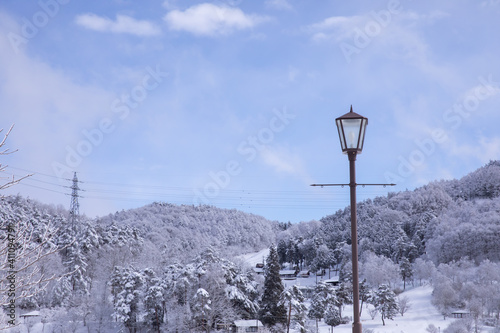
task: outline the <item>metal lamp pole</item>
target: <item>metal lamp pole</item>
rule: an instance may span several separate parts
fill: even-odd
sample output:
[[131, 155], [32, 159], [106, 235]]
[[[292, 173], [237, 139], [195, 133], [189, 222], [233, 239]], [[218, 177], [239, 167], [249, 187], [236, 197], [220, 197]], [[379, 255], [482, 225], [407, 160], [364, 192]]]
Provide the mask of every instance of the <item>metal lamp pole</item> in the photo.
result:
[[356, 188], [357, 186], [355, 172], [355, 163], [357, 154], [362, 152], [368, 119], [356, 113], [354, 113], [351, 106], [350, 112], [336, 119], [336, 125], [337, 125], [342, 152], [348, 155], [350, 176], [350, 180], [349, 184], [350, 190], [351, 222], [352, 263], [353, 281], [353, 333], [362, 333], [362, 325], [360, 320], [359, 307], [359, 284], [358, 261], [357, 215], [356, 214]]
[[355, 163], [357, 154], [361, 153], [363, 148], [364, 140], [368, 119], [356, 113], [354, 113], [351, 106], [350, 112], [336, 119], [336, 123], [340, 140], [342, 152], [348, 155], [349, 162], [350, 178], [349, 184], [311, 184], [311, 186], [350, 186], [351, 224], [352, 261], [353, 281], [353, 333], [362, 333], [362, 325], [360, 320], [359, 295], [358, 251], [357, 225], [356, 204], [356, 188], [358, 185], [367, 186], [395, 186], [395, 184], [356, 184]]
[[358, 256], [357, 222], [356, 205], [356, 185], [355, 164], [357, 152], [348, 152], [350, 175], [350, 195], [351, 217], [351, 232], [352, 254], [353, 287], [353, 333], [362, 333], [362, 326], [359, 313], [359, 289]]

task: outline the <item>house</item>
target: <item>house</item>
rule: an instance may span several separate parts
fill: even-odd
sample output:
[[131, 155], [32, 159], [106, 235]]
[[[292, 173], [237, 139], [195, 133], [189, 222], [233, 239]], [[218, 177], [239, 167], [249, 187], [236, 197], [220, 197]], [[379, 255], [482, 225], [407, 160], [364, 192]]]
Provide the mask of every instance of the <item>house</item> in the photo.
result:
[[304, 278], [308, 278], [310, 275], [310, 271], [300, 271], [298, 275], [299, 277]]
[[264, 332], [264, 325], [259, 320], [253, 319], [255, 320], [237, 320], [234, 322], [233, 329], [232, 333], [237, 333], [258, 332]]
[[23, 323], [28, 324], [32, 324], [39, 323], [41, 320], [41, 316], [39, 311], [34, 311], [30, 312], [20, 315], [20, 318], [23, 318]]
[[327, 284], [329, 284], [335, 286], [339, 286], [340, 284], [340, 280], [339, 276], [334, 276], [334, 277], [330, 279], [326, 279], [323, 281]]
[[310, 298], [313, 296], [314, 292], [314, 286], [306, 286], [296, 285], [296, 286], [301, 292], [304, 297]]
[[263, 275], [264, 273], [264, 268], [256, 267], [254, 267], [253, 270], [257, 275]]
[[295, 270], [281, 270], [279, 273], [279, 274], [282, 279], [289, 280], [295, 280], [297, 275], [297, 271]]
[[452, 313], [453, 318], [466, 318], [470, 316], [470, 313], [467, 311], [462, 310], [458, 310], [453, 312]]

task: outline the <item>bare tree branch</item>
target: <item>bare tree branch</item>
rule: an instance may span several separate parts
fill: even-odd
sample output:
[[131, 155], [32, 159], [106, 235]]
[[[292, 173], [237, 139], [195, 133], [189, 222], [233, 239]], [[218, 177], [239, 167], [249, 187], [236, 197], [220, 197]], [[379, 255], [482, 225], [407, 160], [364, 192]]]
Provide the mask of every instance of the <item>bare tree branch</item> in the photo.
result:
[[[39, 237], [41, 239], [38, 243], [33, 240], [34, 230], [34, 226], [22, 221], [18, 221], [10, 230], [15, 230], [15, 238], [6, 239], [1, 242], [0, 253], [0, 272], [2, 273], [0, 277], [0, 306], [8, 304], [9, 299], [17, 300], [23, 298], [29, 298], [44, 290], [50, 281], [75, 273], [73, 271], [60, 276], [53, 274], [48, 276], [40, 272], [39, 265], [43, 259], [65, 249], [59, 248], [51, 241], [58, 230], [47, 224]], [[9, 277], [15, 274], [15, 298], [9, 297], [7, 292], [10, 288]], [[9, 256], [9, 250], [12, 249], [12, 244], [16, 244], [15, 251], [10, 252], [13, 256]], [[15, 267], [13, 270], [9, 269], [13, 263]], [[70, 246], [71, 243], [65, 246]]]
[[[10, 187], [16, 184], [17, 184], [24, 179], [29, 177], [33, 175], [34, 174], [29, 174], [23, 177], [16, 179], [13, 174], [12, 177], [0, 177], [0, 179], [7, 179], [6, 183], [2, 184], [0, 184], [0, 190], [2, 190]], [[14, 127], [14, 123], [9, 129], [5, 135], [0, 143], [0, 155], [8, 155], [17, 152], [18, 150], [11, 151], [7, 148], [6, 148], [2, 150], [1, 149], [5, 144], [9, 135]], [[5, 171], [8, 165], [4, 165], [0, 163], [0, 173]], [[0, 133], [4, 130], [2, 129], [4, 128], [0, 129]]]

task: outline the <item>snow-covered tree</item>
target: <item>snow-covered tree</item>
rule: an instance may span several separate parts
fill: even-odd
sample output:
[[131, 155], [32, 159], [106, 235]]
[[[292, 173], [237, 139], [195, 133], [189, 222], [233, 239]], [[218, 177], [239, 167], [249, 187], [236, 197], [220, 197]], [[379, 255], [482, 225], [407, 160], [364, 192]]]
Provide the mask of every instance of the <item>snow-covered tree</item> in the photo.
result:
[[304, 303], [305, 299], [302, 293], [299, 288], [295, 284], [292, 287], [285, 289], [281, 297], [280, 305], [282, 305], [286, 307], [288, 313], [287, 318], [287, 332], [289, 332], [291, 326], [301, 333], [306, 333], [306, 313], [307, 309]]
[[165, 289], [161, 279], [157, 277], [155, 272], [150, 268], [148, 268], [143, 271], [143, 273], [145, 280], [144, 286], [145, 290], [144, 306], [146, 313], [145, 320], [152, 325], [155, 330], [159, 330], [159, 328], [164, 321], [165, 305]]
[[287, 260], [287, 254], [288, 250], [287, 241], [284, 239], [280, 239], [278, 242], [277, 247], [277, 251], [280, 265], [286, 262]]
[[323, 281], [319, 281], [315, 286], [308, 314], [308, 317], [316, 320], [316, 326], [318, 329], [318, 321], [325, 317], [325, 312], [328, 307], [333, 306], [338, 307], [342, 305], [337, 296], [336, 291], [331, 285], [326, 283]]
[[52, 291], [52, 301], [50, 305], [52, 306], [67, 307], [71, 306], [71, 297], [73, 293], [72, 285], [70, 276], [64, 276], [57, 281]]
[[390, 259], [386, 257], [377, 255], [371, 252], [369, 252], [364, 254], [364, 257], [360, 266], [360, 275], [364, 277], [369, 285], [373, 288], [376, 288], [383, 284], [394, 285], [399, 279], [400, 274], [398, 265], [396, 264]]
[[376, 309], [380, 312], [382, 321], [385, 327], [385, 319], [392, 319], [396, 316], [398, 312], [398, 308], [396, 300], [396, 296], [393, 292], [388, 285], [382, 284], [374, 294], [373, 303]]
[[333, 332], [333, 328], [341, 324], [342, 324], [342, 319], [337, 307], [333, 305], [329, 305], [326, 310], [325, 313], [325, 323], [331, 326], [332, 326], [332, 330]]
[[196, 326], [208, 332], [211, 324], [208, 319], [209, 319], [211, 310], [211, 302], [209, 293], [205, 289], [199, 288], [196, 292], [193, 299], [192, 308], [193, 318], [196, 322]]
[[400, 269], [400, 274], [402, 278], [404, 286], [404, 291], [406, 288], [406, 281], [412, 279], [413, 275], [413, 271], [412, 266], [408, 258], [402, 258], [399, 265]]
[[[3, 147], [6, 145], [7, 139], [15, 125], [11, 125], [10, 127], [4, 135], [4, 136], [0, 141], [0, 156], [8, 155], [16, 152], [18, 150], [12, 150]], [[15, 176], [7, 177], [1, 177], [2, 180], [7, 179], [6, 181], [0, 184], [0, 190], [8, 188], [17, 184], [24, 179], [33, 175], [30, 174], [16, 179]], [[6, 170], [6, 166], [0, 162], [0, 173], [4, 173]], [[1, 128], [0, 133], [3, 132], [3, 128]]]
[[408, 297], [406, 296], [398, 296], [397, 298], [397, 302], [398, 310], [402, 317], [404, 314], [405, 313], [411, 308], [411, 303]]
[[433, 324], [429, 324], [427, 328], [426, 327], [426, 332], [431, 333], [438, 333], [440, 332], [440, 328], [437, 327]]
[[[45, 260], [51, 256], [56, 255], [59, 250], [54, 241], [54, 235], [57, 229], [53, 226], [52, 221], [45, 219], [37, 222], [30, 219], [29, 214], [37, 213], [32, 211], [24, 211], [28, 208], [21, 202], [16, 203], [11, 201], [9, 205], [0, 208], [0, 214], [0, 306], [15, 307], [31, 301], [33, 297], [46, 289], [50, 282], [62, 276], [64, 272], [54, 272], [43, 269]], [[0, 328], [11, 320], [15, 321], [16, 317], [9, 312], [7, 318], [1, 318]], [[2, 202], [11, 200], [13, 198], [4, 198]]]
[[371, 299], [372, 293], [371, 295], [371, 290], [368, 285], [365, 279], [359, 283], [359, 297], [361, 302], [360, 305], [360, 318], [361, 316], [364, 303], [368, 303]]
[[333, 255], [332, 251], [324, 244], [323, 244], [318, 247], [316, 251], [316, 255], [311, 264], [311, 270], [315, 272], [320, 271], [320, 270], [329, 268], [336, 263], [335, 257]]
[[452, 309], [457, 306], [459, 300], [458, 293], [453, 287], [452, 281], [447, 277], [439, 273], [434, 279], [434, 287], [432, 295], [432, 302], [440, 311], [444, 318], [450, 315]]
[[131, 333], [136, 331], [136, 325], [139, 314], [139, 304], [144, 295], [141, 288], [144, 283], [144, 277], [142, 273], [131, 266], [127, 268], [119, 267], [115, 267], [111, 279], [110, 284], [112, 288], [112, 293], [114, 309], [113, 317], [114, 317], [116, 321], [123, 322]]
[[286, 324], [286, 318], [287, 318], [285, 306], [280, 304], [281, 296], [284, 290], [284, 286], [279, 273], [280, 269], [279, 259], [277, 253], [276, 247], [273, 244], [270, 248], [269, 256], [266, 261], [264, 279], [265, 277], [264, 284], [263, 295], [261, 299], [260, 306], [259, 316], [262, 322], [267, 325], [272, 326], [278, 323]]
[[324, 318], [324, 314], [327, 302], [329, 291], [328, 285], [323, 281], [319, 281], [315, 286], [311, 301], [310, 306], [308, 313], [308, 317], [312, 319], [320, 320]]
[[339, 310], [340, 316], [342, 316], [342, 311], [343, 307], [347, 304], [352, 304], [353, 300], [352, 299], [352, 285], [353, 284], [344, 282], [339, 285], [339, 286], [335, 291], [335, 302]]
[[435, 265], [430, 261], [426, 261], [420, 258], [417, 258], [413, 264], [413, 267], [414, 277], [419, 280], [420, 285], [422, 285], [422, 280], [426, 280], [430, 281], [434, 273], [435, 269]]
[[443, 333], [472, 333], [473, 331], [473, 324], [472, 320], [470, 318], [466, 319], [461, 319], [454, 321], [447, 327], [443, 330]]

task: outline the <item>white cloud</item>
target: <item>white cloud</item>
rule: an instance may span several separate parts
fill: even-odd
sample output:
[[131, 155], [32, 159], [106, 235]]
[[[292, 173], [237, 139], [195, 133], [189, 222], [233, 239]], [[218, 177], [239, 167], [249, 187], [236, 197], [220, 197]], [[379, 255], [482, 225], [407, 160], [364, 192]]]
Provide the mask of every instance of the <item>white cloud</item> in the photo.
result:
[[[38, 59], [30, 57], [22, 51], [17, 52], [6, 37], [10, 31], [15, 31], [15, 22], [8, 16], [0, 13], [0, 48], [0, 75], [2, 79], [0, 85], [0, 107], [4, 121], [0, 127], [7, 127], [14, 123], [15, 127], [9, 138], [10, 147], [18, 148], [20, 153], [15, 155], [16, 160], [22, 160], [24, 165], [36, 165], [39, 171], [52, 174], [52, 162], [56, 161], [64, 163], [66, 148], [82, 138], [82, 130], [94, 130], [104, 115], [109, 115], [109, 106], [113, 96], [99, 87], [79, 84], [72, 78], [61, 71]], [[16, 165], [23, 165], [19, 161]]]
[[268, 0], [264, 3], [267, 7], [279, 10], [292, 10], [293, 8], [290, 3], [286, 0]]
[[208, 3], [203, 3], [189, 8], [184, 11], [176, 10], [171, 11], [165, 15], [164, 19], [171, 30], [186, 31], [201, 36], [212, 36], [228, 34], [236, 30], [240, 30], [249, 29], [267, 20], [267, 18], [262, 16], [252, 15], [245, 14], [241, 9], [224, 6], [219, 6]]
[[165, 0], [162, 5], [165, 8], [169, 10], [174, 8], [176, 7], [175, 4], [171, 3], [174, 1], [169, 0]]
[[288, 80], [291, 82], [296, 82], [297, 78], [300, 74], [300, 70], [292, 66], [290, 66], [288, 70]]
[[75, 20], [77, 24], [91, 30], [104, 32], [125, 33], [141, 36], [149, 36], [158, 35], [161, 33], [160, 29], [149, 21], [141, 20], [137, 20], [131, 17], [123, 15], [116, 15], [116, 21], [90, 13], [86, 14], [78, 15]]
[[338, 42], [339, 41], [346, 39], [352, 36], [354, 30], [358, 26], [362, 25], [366, 20], [366, 18], [362, 16], [352, 16], [348, 17], [344, 16], [333, 16], [325, 19], [317, 23], [311, 25], [306, 29], [312, 32], [312, 39], [316, 41], [328, 40], [332, 39]]
[[280, 152], [274, 151], [268, 148], [267, 148], [262, 151], [262, 156], [264, 163], [274, 168], [278, 173], [282, 173], [295, 174], [296, 172], [296, 162], [292, 156], [287, 156], [284, 152]]
[[304, 164], [302, 160], [298, 155], [291, 152], [285, 147], [274, 146], [264, 148], [261, 152], [261, 156], [263, 163], [271, 167], [279, 174], [286, 174], [295, 176], [301, 178], [306, 183], [312, 183], [310, 178], [305, 171]]
[[475, 140], [473, 144], [458, 144], [456, 140], [449, 140], [447, 148], [451, 155], [459, 157], [464, 160], [469, 160], [467, 159], [473, 158], [479, 161], [484, 164], [492, 160], [496, 160], [500, 154], [500, 137], [487, 137], [481, 136], [479, 139]]
[[[305, 29], [310, 32], [314, 41], [332, 40], [336, 42], [347, 41], [353, 41], [357, 36], [362, 35], [367, 36], [371, 39], [378, 38], [383, 35], [387, 35], [386, 39], [391, 40], [393, 44], [401, 43], [405, 44], [408, 37], [414, 34], [414, 23], [431, 24], [450, 15], [441, 11], [433, 11], [428, 14], [421, 14], [413, 12], [405, 12], [401, 11], [391, 12], [387, 10], [378, 11], [374, 11], [360, 15], [346, 16], [335, 16], [329, 17], [319, 22], [310, 25]], [[412, 39], [408, 44], [414, 43]]]

